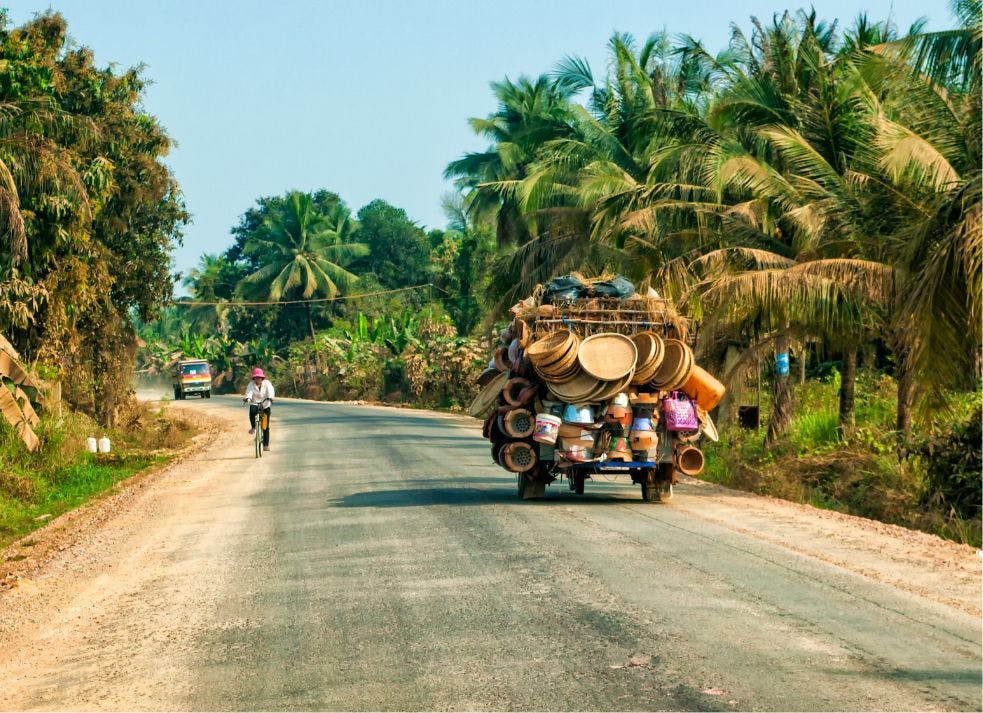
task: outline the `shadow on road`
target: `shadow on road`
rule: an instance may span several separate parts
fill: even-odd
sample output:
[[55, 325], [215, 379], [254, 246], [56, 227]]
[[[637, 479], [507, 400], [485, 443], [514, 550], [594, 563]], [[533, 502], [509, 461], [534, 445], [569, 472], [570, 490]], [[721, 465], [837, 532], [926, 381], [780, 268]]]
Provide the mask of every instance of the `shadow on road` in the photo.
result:
[[638, 496], [619, 493], [575, 495], [556, 488], [552, 492], [548, 489], [544, 497], [536, 500], [518, 501], [514, 485], [510, 483], [502, 483], [501, 487], [491, 488], [456, 487], [410, 487], [394, 490], [377, 490], [353, 493], [331, 502], [334, 507], [354, 508], [415, 507], [439, 505], [465, 506], [504, 503], [544, 507], [590, 505], [622, 505], [640, 500]]

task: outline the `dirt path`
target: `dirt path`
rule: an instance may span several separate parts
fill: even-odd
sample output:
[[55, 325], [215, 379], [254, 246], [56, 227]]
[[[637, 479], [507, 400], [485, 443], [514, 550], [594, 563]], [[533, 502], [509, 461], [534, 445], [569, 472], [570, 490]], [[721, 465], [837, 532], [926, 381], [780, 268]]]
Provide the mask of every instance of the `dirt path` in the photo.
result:
[[541, 502], [516, 502], [511, 477], [491, 465], [473, 421], [443, 415], [374, 407], [284, 401], [274, 415], [273, 453], [259, 463], [249, 456], [242, 414], [229, 398], [173, 405], [201, 417], [209, 429], [181, 463], [133, 480], [121, 493], [56, 521], [4, 552], [0, 601], [0, 709], [77, 709], [622, 710], [667, 709], [873, 710], [980, 709], [980, 558], [977, 551], [917, 532], [686, 480], [668, 506], [640, 503], [635, 487], [622, 483], [590, 483], [580, 498], [556, 483]]

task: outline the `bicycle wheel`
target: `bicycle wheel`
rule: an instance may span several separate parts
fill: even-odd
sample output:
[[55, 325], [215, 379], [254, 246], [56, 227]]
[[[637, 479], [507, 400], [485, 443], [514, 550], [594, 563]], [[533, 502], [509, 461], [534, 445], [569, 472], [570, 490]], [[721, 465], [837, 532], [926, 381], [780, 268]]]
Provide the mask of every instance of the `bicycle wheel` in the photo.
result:
[[257, 424], [254, 435], [255, 455], [256, 458], [262, 458], [262, 434], [261, 419], [257, 419]]

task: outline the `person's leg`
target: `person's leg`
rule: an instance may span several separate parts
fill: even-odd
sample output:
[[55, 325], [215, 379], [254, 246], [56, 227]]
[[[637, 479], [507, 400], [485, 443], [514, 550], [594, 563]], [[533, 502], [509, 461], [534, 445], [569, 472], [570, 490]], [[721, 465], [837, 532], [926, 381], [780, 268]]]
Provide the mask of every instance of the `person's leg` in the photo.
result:
[[258, 412], [258, 406], [254, 404], [249, 404], [249, 411], [250, 433], [254, 430], [256, 426], [256, 419]]
[[268, 449], [269, 445], [269, 439], [271, 415], [271, 407], [267, 407], [264, 411], [266, 415], [266, 427], [263, 431], [263, 446]]

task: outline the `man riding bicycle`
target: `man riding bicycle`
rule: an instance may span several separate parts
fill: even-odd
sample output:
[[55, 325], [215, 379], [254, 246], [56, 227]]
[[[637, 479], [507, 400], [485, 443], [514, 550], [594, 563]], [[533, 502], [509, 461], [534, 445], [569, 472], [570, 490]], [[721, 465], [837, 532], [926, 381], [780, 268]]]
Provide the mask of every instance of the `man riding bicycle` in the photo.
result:
[[249, 431], [251, 435], [255, 433], [257, 416], [262, 410], [266, 415], [265, 423], [266, 427], [263, 431], [263, 451], [269, 451], [269, 427], [271, 408], [275, 395], [274, 388], [262, 369], [257, 367], [252, 371], [251, 380], [246, 389], [243, 401], [249, 403], [249, 417], [250, 427]]

